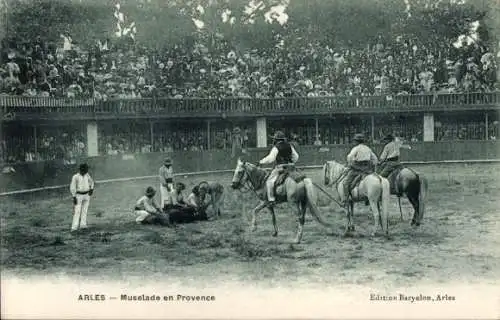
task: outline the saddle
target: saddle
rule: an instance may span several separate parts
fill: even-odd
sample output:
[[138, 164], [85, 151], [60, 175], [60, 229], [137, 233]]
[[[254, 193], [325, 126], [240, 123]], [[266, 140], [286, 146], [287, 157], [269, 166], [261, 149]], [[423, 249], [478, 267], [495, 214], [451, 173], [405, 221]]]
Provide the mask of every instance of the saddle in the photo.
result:
[[288, 166], [284, 168], [284, 169], [278, 176], [275, 182], [275, 188], [281, 185], [285, 182], [288, 177], [292, 178], [295, 182], [299, 183], [300, 182], [307, 177], [306, 176], [303, 172], [298, 171], [295, 167], [296, 166]]
[[353, 179], [352, 183], [349, 187], [349, 189], [352, 196], [352, 191], [357, 187], [358, 187], [360, 183], [365, 177], [369, 175], [368, 173], [364, 172], [357, 171], [358, 173], [355, 179]]
[[275, 182], [274, 187], [274, 192], [277, 198], [279, 197], [278, 188], [282, 186], [285, 182], [288, 177], [292, 179], [297, 183], [299, 183], [305, 179], [306, 175], [302, 172], [298, 170], [297, 170], [295, 166], [286, 166], [283, 170], [278, 176]]

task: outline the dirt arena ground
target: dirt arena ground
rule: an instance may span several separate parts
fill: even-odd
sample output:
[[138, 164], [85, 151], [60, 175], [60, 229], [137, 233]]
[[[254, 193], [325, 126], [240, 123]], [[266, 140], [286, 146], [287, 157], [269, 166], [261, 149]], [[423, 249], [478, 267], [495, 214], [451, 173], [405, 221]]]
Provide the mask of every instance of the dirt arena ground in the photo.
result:
[[[500, 278], [500, 241], [499, 176], [500, 164], [430, 165], [412, 167], [429, 178], [429, 192], [423, 225], [416, 229], [409, 226], [410, 205], [405, 199], [403, 203], [405, 222], [400, 221], [396, 198], [392, 197], [390, 208], [390, 227], [392, 239], [368, 237], [373, 218], [366, 206], [356, 205], [355, 222], [357, 229], [353, 238], [340, 237], [346, 220], [335, 205], [320, 195], [318, 201], [323, 216], [336, 226], [336, 234], [330, 234], [308, 214], [302, 243], [298, 245], [291, 244], [296, 228], [295, 215], [283, 204], [276, 209], [280, 234], [275, 238], [271, 237], [272, 226], [269, 214], [263, 211], [258, 222], [258, 230], [253, 233], [248, 232], [249, 212], [257, 202], [249, 195], [243, 195], [226, 187], [226, 200], [222, 217], [218, 220], [181, 225], [175, 228], [135, 225], [132, 208], [147, 186], [158, 184], [154, 179], [98, 185], [89, 210], [89, 231], [74, 236], [69, 233], [72, 205], [68, 190], [56, 191], [0, 198], [1, 228], [1, 257], [2, 273], [20, 275], [48, 274], [97, 279], [139, 279], [143, 276], [173, 279], [182, 283], [203, 281], [217, 283], [232, 281], [259, 283], [264, 286], [299, 285], [338, 285], [397, 286], [409, 284], [445, 284], [452, 281], [467, 284], [496, 284]], [[231, 173], [187, 178], [183, 179], [189, 187], [202, 180], [219, 180], [227, 187], [231, 179]], [[308, 175], [317, 183], [322, 183], [321, 170], [308, 170]]]

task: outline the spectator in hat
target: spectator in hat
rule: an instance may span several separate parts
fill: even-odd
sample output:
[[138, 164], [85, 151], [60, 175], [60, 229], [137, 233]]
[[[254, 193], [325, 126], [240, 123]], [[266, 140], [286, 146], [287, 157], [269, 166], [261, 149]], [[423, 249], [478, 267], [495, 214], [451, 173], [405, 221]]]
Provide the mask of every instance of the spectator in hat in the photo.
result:
[[233, 129], [231, 149], [231, 157], [233, 158], [237, 155], [241, 154], [243, 145], [243, 138], [241, 134], [241, 130], [238, 126]]

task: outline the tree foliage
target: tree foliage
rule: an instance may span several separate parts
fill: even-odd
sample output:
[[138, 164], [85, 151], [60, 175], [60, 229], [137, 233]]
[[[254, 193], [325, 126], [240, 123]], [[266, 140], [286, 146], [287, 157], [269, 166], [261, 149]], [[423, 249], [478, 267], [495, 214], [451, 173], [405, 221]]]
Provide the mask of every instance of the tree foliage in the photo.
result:
[[[410, 34], [423, 39], [448, 38], [455, 37], [466, 30], [468, 21], [480, 20], [494, 25], [498, 18], [498, 11], [492, 0], [472, 1], [454, 0], [260, 0], [124, 0], [119, 2], [125, 15], [136, 23], [138, 31], [136, 38], [142, 44], [155, 47], [172, 46], [199, 37], [217, 41], [222, 37], [234, 45], [266, 48], [275, 44], [277, 34], [299, 41], [330, 43], [340, 41], [362, 46], [372, 41], [374, 36], [391, 37], [400, 33]], [[113, 14], [115, 1], [107, 0], [4, 0], [9, 3], [8, 22], [8, 33], [27, 39], [39, 37], [57, 41], [60, 34], [66, 32], [75, 40], [84, 42], [97, 38], [102, 39], [112, 37], [115, 26]], [[267, 14], [269, 8], [285, 4], [288, 21], [281, 25], [277, 20], [269, 21]], [[487, 40], [492, 31], [482, 25], [481, 38]], [[196, 28], [195, 20], [203, 21], [203, 28]], [[252, 12], [248, 7], [258, 8]]]

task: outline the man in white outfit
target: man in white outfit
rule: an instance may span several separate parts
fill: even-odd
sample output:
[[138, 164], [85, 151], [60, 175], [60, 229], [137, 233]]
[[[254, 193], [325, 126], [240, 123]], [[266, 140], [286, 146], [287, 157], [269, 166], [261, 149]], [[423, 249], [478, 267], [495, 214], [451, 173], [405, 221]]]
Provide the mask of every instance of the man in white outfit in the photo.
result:
[[76, 231], [80, 228], [81, 229], [87, 229], [87, 214], [90, 201], [90, 197], [92, 196], [94, 188], [94, 181], [88, 173], [88, 166], [85, 162], [79, 166], [79, 173], [73, 175], [70, 186], [70, 192], [73, 198], [74, 211], [73, 215], [73, 219], [71, 229], [72, 232]]
[[167, 158], [164, 161], [164, 165], [160, 167], [159, 171], [160, 187], [160, 205], [163, 210], [165, 210], [168, 204], [173, 202], [171, 198], [174, 196], [172, 194], [174, 190], [173, 186], [173, 182], [174, 174], [171, 159]]

